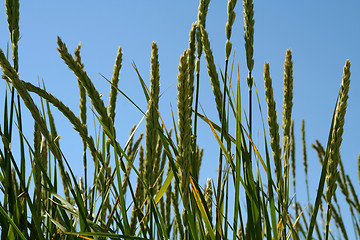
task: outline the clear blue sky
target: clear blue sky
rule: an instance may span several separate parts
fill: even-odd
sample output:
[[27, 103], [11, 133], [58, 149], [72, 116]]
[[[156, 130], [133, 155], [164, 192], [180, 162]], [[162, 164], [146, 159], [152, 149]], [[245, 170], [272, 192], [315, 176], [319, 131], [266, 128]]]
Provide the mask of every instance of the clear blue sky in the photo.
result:
[[[79, 101], [76, 77], [66, 66], [56, 50], [56, 37], [60, 36], [70, 51], [74, 50], [78, 43], [82, 42], [82, 58], [86, 69], [107, 104], [108, 100], [109, 85], [98, 73], [110, 78], [111, 76], [118, 46], [123, 48], [123, 64], [120, 74], [119, 88], [135, 101], [142, 109], [146, 109], [146, 103], [136, 74], [131, 65], [134, 60], [145, 82], [149, 82], [151, 42], [157, 41], [159, 49], [161, 92], [170, 87], [160, 99], [160, 111], [168, 127], [172, 126], [170, 103], [176, 113], [176, 89], [179, 58], [188, 45], [188, 36], [192, 23], [197, 20], [198, 1], [102, 1], [67, 1], [58, 2], [48, 1], [21, 1], [20, 6], [20, 15], [19, 70], [21, 78], [34, 84], [43, 79], [48, 90], [59, 98], [77, 114]], [[300, 127], [302, 118], [306, 119], [306, 134], [310, 180], [310, 198], [314, 200], [320, 172], [320, 167], [317, 156], [311, 145], [317, 139], [325, 145], [346, 59], [351, 59], [352, 71], [348, 105], [341, 151], [346, 171], [357, 185], [357, 157], [360, 151], [360, 106], [360, 66], [360, 1], [332, 1], [255, 1], [254, 80], [258, 88], [262, 109], [266, 116], [266, 103], [264, 98], [263, 67], [265, 61], [269, 61], [279, 120], [281, 121], [283, 65], [286, 49], [290, 48], [293, 54], [294, 70], [294, 98], [293, 117], [295, 121], [296, 134], [297, 182], [302, 183], [304, 179], [302, 160]], [[211, 1], [207, 19], [207, 27], [216, 63], [220, 68], [224, 68], [225, 25], [227, 20], [227, 1]], [[54, 111], [58, 132], [62, 137], [60, 143], [75, 172], [82, 167], [82, 148], [81, 141], [64, 117]], [[235, 11], [237, 15], [232, 32], [233, 49], [236, 49], [235, 63], [240, 65], [240, 75], [243, 91], [243, 106], [247, 106], [247, 90], [245, 79], [247, 72], [244, 48], [242, 2], [238, 1]], [[216, 179], [217, 157], [218, 152], [215, 140], [208, 126], [202, 123], [199, 127], [198, 144], [206, 149], [200, 179], [202, 186], [208, 176]], [[141, 114], [124, 97], [118, 97], [116, 122], [119, 142], [124, 145], [132, 125], [140, 122]], [[201, 75], [200, 103], [209, 117], [217, 121], [217, 114], [204, 58]], [[4, 3], [0, 3], [0, 48], [5, 49], [9, 40]], [[259, 132], [259, 148], [263, 148], [262, 124], [255, 104], [254, 113], [254, 133]], [[26, 135], [32, 138], [33, 122], [24, 120]], [[305, 190], [304, 185], [298, 185], [299, 197], [304, 197]], [[4, 89], [4, 82], [0, 82], [0, 89]], [[78, 177], [83, 173], [79, 170]]]

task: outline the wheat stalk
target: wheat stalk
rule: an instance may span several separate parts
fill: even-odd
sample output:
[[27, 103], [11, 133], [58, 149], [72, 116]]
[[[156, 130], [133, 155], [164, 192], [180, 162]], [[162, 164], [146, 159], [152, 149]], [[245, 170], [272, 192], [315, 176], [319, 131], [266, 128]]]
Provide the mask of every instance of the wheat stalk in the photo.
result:
[[41, 141], [41, 134], [38, 126], [36, 122], [35, 121], [34, 128], [34, 163], [33, 167], [34, 185], [34, 204], [36, 208], [36, 213], [35, 217], [33, 214], [33, 217], [40, 219], [41, 219], [41, 209], [42, 211], [41, 205], [42, 193], [41, 178], [42, 176], [40, 168], [41, 160], [40, 161]]
[[51, 135], [47, 128], [46, 124], [33, 100], [29, 94], [21, 80], [20, 81], [17, 73], [7, 60], [2, 50], [0, 48], [0, 65], [3, 72], [3, 78], [7, 81], [12, 84], [12, 85], [17, 91], [21, 98], [23, 99], [24, 103], [30, 112], [33, 118], [38, 125], [41, 132], [44, 137], [49, 141], [49, 145], [51, 150], [56, 158], [60, 159], [61, 156], [58, 150], [52, 141]]
[[[137, 217], [141, 219], [142, 211], [140, 207], [142, 203], [144, 200], [144, 187], [141, 180], [140, 179], [138, 175], [137, 182], [137, 183], [135, 191], [135, 197], [136, 201], [134, 201], [134, 203], [130, 219], [130, 232], [134, 234], [135, 234], [135, 230], [137, 221], [136, 222]], [[144, 177], [145, 168], [144, 163], [144, 150], [142, 145], [140, 145], [139, 156], [139, 168], [138, 168], [140, 176]]]
[[74, 59], [69, 53], [66, 46], [59, 37], [57, 38], [58, 46], [57, 50], [59, 51], [61, 57], [67, 65], [74, 73], [80, 81], [85, 88], [88, 95], [90, 99], [92, 104], [97, 112], [99, 113], [99, 117], [100, 121], [103, 125], [103, 127], [107, 129], [112, 136], [111, 137], [115, 139], [115, 130], [112, 122], [109, 116], [108, 116], [106, 108], [102, 99], [101, 98], [99, 93], [85, 71], [79, 63], [74, 60]]
[[[79, 106], [80, 110], [80, 118], [82, 125], [86, 125], [87, 114], [86, 99], [86, 91], [83, 85], [79, 79], [80, 78], [77, 78], [80, 98], [80, 102]], [[85, 185], [85, 189], [87, 189], [87, 184], [88, 186], [87, 179], [87, 163], [86, 150], [87, 148], [86, 139], [82, 138], [83, 146], [83, 161], [84, 169]], [[77, 48], [76, 47], [74, 54], [76, 63], [80, 64], [80, 65], [83, 70], [84, 66], [81, 61], [80, 51], [81, 47], [81, 43], [80, 42]], [[87, 204], [87, 201], [85, 201], [85, 204]], [[84, 134], [87, 135], [87, 134], [88, 133]]]
[[25, 86], [28, 91], [33, 92], [37, 94], [41, 97], [45, 99], [55, 106], [60, 112], [64, 114], [73, 126], [74, 128], [79, 134], [83, 139], [86, 139], [86, 142], [89, 148], [92, 155], [94, 162], [97, 158], [98, 159], [100, 160], [103, 165], [104, 163], [103, 159], [101, 155], [102, 154], [99, 154], [95, 147], [95, 145], [94, 141], [92, 137], [87, 135], [87, 129], [86, 125], [82, 124], [79, 118], [77, 118], [73, 112], [65, 105], [62, 102], [52, 95], [44, 90], [37, 87], [27, 82], [21, 81], [21, 83]]
[[342, 140], [344, 121], [347, 105], [348, 95], [350, 80], [350, 61], [347, 59], [344, 69], [340, 91], [338, 97], [337, 105], [335, 111], [333, 122], [333, 126], [331, 134], [331, 139], [329, 145], [329, 156], [326, 171], [326, 179], [327, 187], [325, 191], [325, 198], [328, 204], [327, 216], [326, 223], [326, 233], [325, 238], [328, 239], [329, 228], [329, 224], [331, 217], [331, 201], [337, 187], [336, 181], [338, 178], [338, 172], [337, 167], [340, 160], [340, 147]]
[[176, 225], [176, 229], [178, 230], [180, 237], [180, 239], [185, 239], [184, 236], [184, 232], [183, 225], [181, 220], [181, 216], [179, 210], [179, 205], [176, 198], [174, 193], [171, 193], [171, 198], [175, 217]]
[[[80, 99], [80, 106], [79, 104], [80, 110], [80, 117], [82, 124], [86, 124], [87, 115], [86, 114], [86, 91], [80, 79], [78, 77], [78, 83]], [[81, 44], [79, 44], [74, 53], [75, 59], [76, 62], [80, 65], [83, 70], [84, 66], [81, 61], [80, 51], [81, 47]]]

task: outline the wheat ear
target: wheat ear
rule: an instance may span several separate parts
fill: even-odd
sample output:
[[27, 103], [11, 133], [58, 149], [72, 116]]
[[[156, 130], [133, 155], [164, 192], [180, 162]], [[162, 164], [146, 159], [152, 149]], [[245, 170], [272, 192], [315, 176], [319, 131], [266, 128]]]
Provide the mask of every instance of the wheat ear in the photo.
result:
[[178, 127], [179, 131], [178, 136], [178, 152], [177, 161], [180, 166], [181, 180], [181, 184], [180, 184], [182, 192], [184, 207], [187, 208], [189, 201], [190, 166], [191, 152], [191, 140], [192, 128], [191, 113], [192, 115], [191, 106], [189, 92], [190, 92], [188, 74], [187, 52], [186, 50], [180, 58], [179, 70], [178, 79], [178, 87], [177, 85], [178, 93], [178, 100], [177, 104], [178, 108]]
[[222, 101], [223, 97], [221, 92], [219, 79], [218, 77], [218, 73], [217, 73], [213, 55], [212, 51], [210, 47], [210, 43], [208, 35], [205, 29], [202, 25], [200, 25], [200, 29], [202, 37], [202, 43], [207, 64], [208, 73], [212, 87], [213, 93], [215, 97], [216, 107], [218, 111], [220, 122], [222, 118], [221, 116], [222, 112]]
[[112, 79], [110, 92], [109, 97], [109, 101], [108, 114], [113, 123], [114, 122], [115, 114], [116, 98], [117, 100], [118, 89], [117, 91], [119, 80], [119, 74], [122, 64], [122, 50], [119, 46], [115, 62]]
[[[80, 102], [79, 106], [80, 110], [80, 118], [82, 125], [86, 125], [87, 116], [86, 95], [86, 91], [83, 85], [79, 79], [78, 77], [77, 82], [78, 80], [78, 85], [80, 98]], [[83, 163], [84, 167], [85, 187], [85, 191], [87, 188], [87, 184], [88, 186], [87, 179], [87, 163], [86, 150], [87, 148], [86, 139], [82, 138], [83, 146]], [[80, 42], [77, 48], [76, 48], [74, 53], [75, 61], [80, 65], [83, 70], [84, 66], [81, 61], [80, 51], [81, 47], [81, 43]], [[87, 203], [87, 201], [85, 201], [85, 206]], [[88, 133], [84, 134], [87, 135], [87, 134]]]
[[326, 223], [326, 227], [325, 238], [327, 239], [329, 231], [329, 224], [331, 217], [331, 201], [337, 187], [336, 181], [338, 178], [338, 172], [337, 168], [340, 160], [340, 147], [342, 140], [343, 129], [345, 116], [347, 105], [348, 95], [350, 80], [350, 61], [347, 59], [344, 69], [340, 91], [338, 97], [337, 105], [335, 111], [333, 122], [333, 126], [331, 134], [331, 139], [329, 145], [329, 157], [326, 170], [326, 179], [327, 187], [325, 191], [325, 198], [327, 202], [328, 206]]
[[227, 7], [228, 15], [228, 20], [226, 24], [226, 33], [227, 39], [225, 47], [226, 59], [227, 60], [228, 60], [231, 52], [232, 46], [232, 44], [230, 40], [232, 31], [232, 27], [235, 20], [236, 14], [234, 11], [235, 5], [236, 7], [237, 0], [229, 0], [228, 3], [228, 9]]
[[6, 0], [5, 2], [7, 18], [10, 34], [12, 46], [12, 50], [13, 66], [16, 72], [18, 72], [18, 42], [20, 37], [19, 24], [19, 0]]
[[[254, 31], [254, 26], [255, 22], [254, 17], [254, 12], [253, 7], [254, 9], [253, 1], [251, 0], [245, 0], [243, 1], [244, 13], [244, 29], [245, 33], [244, 37], [245, 41], [246, 59], [249, 72], [250, 74], [254, 66], [253, 54]], [[251, 88], [252, 84], [252, 79], [253, 78], [249, 77], [248, 82], [249, 88]]]
[[206, 23], [206, 18], [208, 10], [208, 5], [209, 7], [210, 0], [200, 0], [198, 11], [198, 20], [196, 26], [197, 24], [196, 37], [197, 40], [196, 45], [197, 54], [196, 67], [196, 73], [199, 74], [200, 70], [200, 60], [202, 53], [202, 48], [203, 48], [202, 44], [200, 26], [203, 26], [205, 29]]
[[336, 175], [338, 174], [337, 170], [337, 166], [339, 161], [340, 147], [342, 140], [343, 129], [345, 116], [347, 105], [348, 94], [350, 81], [350, 62], [348, 59], [344, 67], [344, 71], [342, 80], [341, 87], [338, 99], [338, 103], [336, 109], [332, 135], [331, 137], [329, 161], [327, 167], [327, 173], [326, 178], [327, 184], [327, 188], [325, 192], [325, 196], [329, 205], [331, 201], [331, 197], [334, 195], [336, 188]]
[[189, 82], [188, 80], [190, 90], [189, 94], [191, 106], [193, 102], [194, 82], [194, 73], [195, 69], [196, 47], [196, 25], [194, 22], [193, 24], [189, 34], [189, 40], [188, 59], [188, 66]]
[[281, 185], [282, 177], [281, 172], [282, 168], [281, 157], [280, 138], [279, 131], [279, 126], [277, 122], [276, 104], [274, 100], [272, 84], [272, 80], [270, 76], [269, 63], [266, 62], [264, 66], [264, 73], [265, 91], [265, 95], [268, 107], [268, 121], [270, 137], [270, 144], [272, 149], [274, 164], [275, 162], [275, 173], [277, 182], [277, 186]]
[[145, 165], [145, 181], [149, 187], [152, 186], [151, 177], [153, 166], [155, 159], [156, 147], [158, 139], [158, 130], [159, 124], [158, 120], [159, 116], [158, 110], [159, 92], [159, 77], [160, 79], [159, 72], [158, 49], [156, 42], [152, 42], [151, 65], [150, 88], [150, 98], [148, 102], [147, 108], [146, 127], [146, 142]]

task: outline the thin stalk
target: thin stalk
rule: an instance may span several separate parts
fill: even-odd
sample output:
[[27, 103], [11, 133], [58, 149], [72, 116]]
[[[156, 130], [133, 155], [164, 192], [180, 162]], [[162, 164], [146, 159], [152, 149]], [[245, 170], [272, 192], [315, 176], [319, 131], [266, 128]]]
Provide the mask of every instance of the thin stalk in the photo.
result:
[[[251, 139], [252, 137], [252, 88], [253, 87], [249, 86], [249, 135]], [[251, 141], [249, 138], [249, 158], [250, 164], [252, 161], [252, 148]], [[252, 79], [251, 74], [251, 70], [249, 73], [249, 78]]]
[[331, 210], [330, 205], [328, 205], [327, 210], [327, 219], [325, 229], [325, 240], [328, 240], [329, 238], [329, 225], [331, 217]]
[[196, 75], [196, 92], [195, 99], [194, 120], [194, 132], [193, 130], [194, 136], [194, 144], [196, 147], [197, 133], [197, 124], [198, 116], [197, 116], [198, 111], [198, 107], [199, 91], [199, 81], [200, 75], [198, 72]]
[[[224, 84], [224, 88], [223, 93], [224, 93], [222, 106], [221, 121], [221, 142], [223, 142], [225, 131], [226, 125], [225, 110], [226, 94], [227, 76], [228, 60], [226, 60], [225, 63], [225, 73], [224, 77], [225, 79]], [[221, 192], [222, 172], [223, 159], [222, 156], [222, 150], [220, 147], [219, 158], [219, 163], [218, 168], [219, 172], [218, 173], [218, 177], [216, 201], [218, 206], [222, 205], [219, 203]], [[216, 215], [216, 222], [217, 224], [221, 217], [219, 214], [221, 213], [217, 214]], [[217, 230], [216, 239], [217, 239], [221, 236], [217, 233], [219, 233]], [[220, 225], [221, 227], [221, 222]]]
[[[251, 165], [252, 161], [252, 146], [251, 142], [252, 134], [252, 82], [251, 71], [249, 71], [248, 78], [247, 76], [248, 82], [249, 93], [248, 91], [249, 103], [248, 107], [249, 115], [249, 120], [248, 124], [249, 130], [249, 146], [247, 164], [244, 160], [245, 167], [244, 165], [244, 172], [245, 182], [249, 187], [249, 181], [253, 181], [248, 176], [252, 175], [248, 170], [252, 168], [247, 165]], [[253, 237], [256, 235], [254, 228], [254, 223], [253, 214], [252, 210], [254, 206], [253, 206], [252, 202], [249, 197], [247, 193], [246, 196], [248, 214], [248, 218], [249, 218], [247, 226], [248, 226], [249, 230]]]

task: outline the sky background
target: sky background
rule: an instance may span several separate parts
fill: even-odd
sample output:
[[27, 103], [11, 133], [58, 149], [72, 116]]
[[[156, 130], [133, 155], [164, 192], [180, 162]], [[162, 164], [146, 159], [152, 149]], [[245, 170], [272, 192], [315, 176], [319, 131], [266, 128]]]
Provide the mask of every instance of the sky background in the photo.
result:
[[[189, 33], [192, 23], [197, 21], [198, 1], [75, 1], [20, 1], [20, 14], [19, 71], [21, 79], [36, 84], [43, 79], [47, 90], [57, 97], [78, 114], [79, 97], [76, 77], [64, 63], [56, 49], [56, 39], [59, 35], [67, 45], [69, 51], [73, 52], [78, 44], [82, 43], [81, 54], [85, 69], [99, 91], [104, 94], [103, 99], [108, 104], [109, 85], [99, 74], [111, 79], [115, 59], [118, 47], [122, 46], [123, 58], [119, 88], [144, 110], [146, 110], [146, 101], [137, 76], [131, 64], [136, 64], [143, 79], [149, 85], [151, 44], [155, 40], [159, 48], [160, 74], [161, 92], [165, 91], [160, 100], [160, 111], [167, 127], [172, 128], [171, 111], [171, 104], [176, 114], [177, 92], [177, 80], [179, 57], [188, 46]], [[320, 173], [320, 165], [315, 151], [310, 146], [317, 139], [325, 146], [346, 59], [351, 59], [351, 80], [341, 153], [346, 172], [353, 179], [353, 183], [358, 187], [357, 158], [360, 151], [360, 106], [360, 67], [360, 1], [330, 1], [255, 1], [255, 12], [254, 63], [253, 77], [259, 93], [261, 107], [266, 121], [267, 108], [264, 96], [263, 67], [265, 61], [269, 61], [279, 121], [281, 125], [283, 93], [283, 66], [286, 49], [292, 49], [294, 68], [294, 94], [293, 117], [295, 125], [298, 196], [306, 205], [306, 194], [302, 161], [301, 136], [301, 118], [306, 120], [306, 144], [308, 156], [310, 192], [310, 200], [314, 201]], [[206, 26], [217, 66], [224, 70], [227, 12], [227, 1], [212, 1], [209, 6]], [[82, 176], [82, 142], [70, 124], [57, 110], [53, 109], [62, 150], [78, 176]], [[246, 83], [247, 69], [245, 59], [242, 2], [238, 1], [235, 11], [236, 17], [232, 33], [233, 50], [235, 49], [235, 65], [239, 64], [243, 106], [247, 107], [247, 87]], [[202, 168], [200, 175], [200, 184], [204, 185], [208, 177], [216, 179], [218, 147], [215, 139], [207, 125], [200, 120], [198, 136], [198, 144], [205, 149]], [[142, 114], [123, 97], [119, 95], [117, 103], [116, 122], [118, 141], [124, 146], [132, 126], [140, 121]], [[208, 117], [218, 123], [218, 117], [204, 58], [202, 58], [200, 87], [200, 103]], [[253, 106], [253, 134], [261, 152], [264, 152], [262, 123], [257, 104]], [[4, 51], [10, 40], [7, 26], [4, 1], [0, 5], [0, 46]], [[28, 113], [24, 112], [24, 123], [25, 133], [31, 140], [33, 131], [33, 123]], [[0, 82], [1, 95], [5, 92], [5, 82]], [[137, 136], [145, 129], [145, 122], [143, 122]]]

